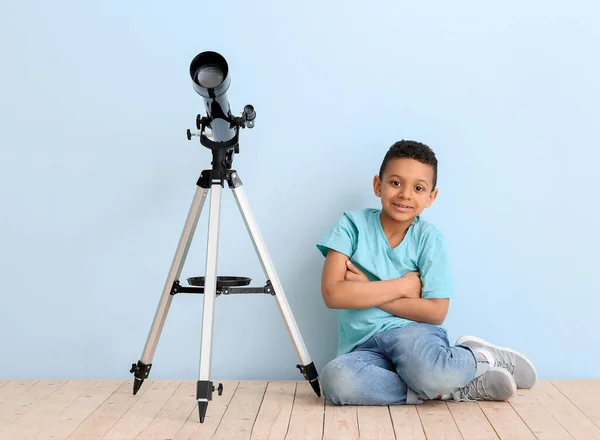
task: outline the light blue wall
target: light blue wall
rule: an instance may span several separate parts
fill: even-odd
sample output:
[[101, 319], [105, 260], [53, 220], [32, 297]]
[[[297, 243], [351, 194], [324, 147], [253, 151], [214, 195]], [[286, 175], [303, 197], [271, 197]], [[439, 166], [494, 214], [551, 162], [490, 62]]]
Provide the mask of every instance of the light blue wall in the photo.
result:
[[[600, 319], [598, 200], [596, 189], [600, 87], [598, 5], [594, 2], [407, 2], [384, 1], [352, 6], [347, 2], [113, 2], [3, 2], [0, 11], [1, 238], [0, 378], [130, 378], [128, 367], [139, 359], [200, 172], [210, 165], [210, 151], [184, 136], [204, 107], [188, 76], [189, 61], [201, 50], [218, 50], [229, 60], [232, 80], [229, 96], [236, 113], [251, 102], [258, 112], [256, 128], [243, 132], [241, 150], [235, 162], [310, 354], [320, 368], [335, 355], [335, 312], [324, 307], [319, 288], [322, 259], [313, 244], [344, 210], [378, 205], [370, 185], [388, 145], [401, 138], [421, 140], [433, 146], [440, 159], [440, 197], [425, 215], [443, 230], [451, 245], [457, 291], [447, 323], [452, 340], [467, 332], [525, 351], [536, 364], [542, 378], [598, 378]], [[214, 329], [213, 378], [299, 379], [294, 351], [272, 296], [218, 297]], [[154, 359], [152, 378], [197, 379], [200, 348], [202, 296], [180, 295], [174, 301]], [[265, 279], [230, 192], [223, 193], [219, 273], [248, 276], [261, 285]], [[181, 279], [203, 274], [208, 211], [204, 212]]]

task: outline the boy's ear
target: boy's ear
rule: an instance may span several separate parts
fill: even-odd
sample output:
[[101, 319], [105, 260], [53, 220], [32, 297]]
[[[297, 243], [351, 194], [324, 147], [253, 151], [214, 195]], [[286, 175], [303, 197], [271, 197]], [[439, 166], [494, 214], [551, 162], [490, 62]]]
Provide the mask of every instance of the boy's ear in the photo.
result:
[[374, 192], [377, 197], [381, 197], [381, 181], [378, 175], [375, 175], [373, 181], [373, 186]]
[[431, 206], [437, 197], [438, 193], [438, 188], [437, 188], [432, 191], [431, 192], [429, 196], [429, 200], [427, 201], [426, 206], [427, 208]]

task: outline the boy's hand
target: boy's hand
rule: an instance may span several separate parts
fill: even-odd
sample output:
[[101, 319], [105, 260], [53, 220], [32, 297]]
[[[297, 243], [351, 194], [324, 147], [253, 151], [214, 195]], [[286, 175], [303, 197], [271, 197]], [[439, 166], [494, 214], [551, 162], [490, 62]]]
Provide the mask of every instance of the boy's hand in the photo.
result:
[[368, 277], [361, 271], [348, 259], [346, 262], [346, 268], [347, 268], [345, 276], [345, 281], [370, 281]]
[[419, 272], [410, 272], [398, 279], [403, 285], [403, 298], [420, 298], [421, 296], [422, 284]]

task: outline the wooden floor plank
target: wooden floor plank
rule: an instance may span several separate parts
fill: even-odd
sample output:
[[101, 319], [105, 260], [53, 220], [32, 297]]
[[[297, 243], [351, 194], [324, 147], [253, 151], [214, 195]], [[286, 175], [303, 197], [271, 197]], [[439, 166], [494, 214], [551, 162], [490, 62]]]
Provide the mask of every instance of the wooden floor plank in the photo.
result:
[[357, 413], [359, 432], [359, 438], [362, 440], [395, 440], [395, 435], [389, 408], [388, 406], [359, 406], [357, 409]]
[[556, 380], [551, 383], [599, 428], [600, 426], [600, 406], [598, 403], [598, 396], [600, 393], [600, 380]]
[[132, 381], [126, 381], [98, 407], [70, 434], [67, 437], [68, 440], [100, 440], [123, 416], [134, 404], [144, 397], [149, 388], [153, 386], [153, 381], [147, 379], [136, 395], [132, 395]]
[[12, 380], [7, 383], [0, 391], [0, 416], [6, 406], [6, 405], [14, 400], [19, 396], [35, 386], [39, 382], [36, 380]]
[[425, 434], [423, 428], [422, 423], [417, 410], [416, 405], [394, 405], [389, 407], [391, 417], [395, 434], [397, 439], [408, 440], [426, 440]]
[[545, 406], [543, 402], [547, 396], [544, 392], [540, 382], [533, 389], [527, 390], [518, 390], [517, 395], [512, 398], [509, 402], [536, 437], [538, 440], [570, 440], [573, 438], [561, 424]]
[[251, 440], [284, 440], [288, 430], [296, 389], [296, 382], [277, 381], [268, 383], [265, 395], [252, 431]]
[[442, 439], [521, 440], [600, 439], [600, 409], [596, 397], [600, 392], [600, 380], [564, 381], [540, 381], [532, 390], [521, 390], [508, 402], [456, 402], [430, 401], [420, 405], [368, 406], [334, 406], [317, 397], [307, 381], [224, 381], [224, 395], [213, 394], [204, 423], [199, 423], [195, 396], [196, 381], [146, 381], [136, 396], [132, 395], [132, 381], [73, 381], [36, 380], [24, 381], [4, 379], [0, 382], [0, 440], [103, 440], [193, 440], [197, 439], [228, 440], [281, 440], [396, 439], [419, 440]]
[[196, 398], [197, 380], [190, 380], [182, 382], [163, 407], [146, 428], [135, 437], [136, 440], [171, 439], [182, 429], [192, 410], [196, 409], [198, 404]]
[[107, 433], [101, 438], [104, 440], [112, 440], [131, 439], [135, 438], [145, 429], [146, 429], [163, 408], [167, 402], [181, 385], [181, 381], [157, 380], [148, 389], [145, 394], [130, 407], [115, 425], [111, 427]]
[[600, 428], [596, 425], [568, 399], [549, 381], [540, 381], [530, 392], [534, 393], [536, 397], [553, 416], [567, 431], [575, 439], [581, 439], [600, 440]]
[[267, 386], [267, 381], [240, 381], [240, 382], [217, 430], [213, 437], [213, 440], [250, 440], [250, 436], [262, 402]]
[[56, 417], [70, 404], [89, 389], [93, 383], [92, 381], [80, 380], [69, 381], [61, 387], [57, 389], [48, 397], [31, 408], [32, 409], [4, 429], [0, 429], [0, 439], [13, 440], [17, 438], [21, 440], [35, 439], [39, 433], [52, 419]]
[[462, 440], [462, 436], [454, 419], [445, 401], [425, 401], [424, 403], [416, 406], [425, 434], [428, 439], [445, 440]]
[[455, 421], [462, 436], [466, 440], [498, 440], [499, 438], [493, 428], [489, 421], [477, 403], [471, 402], [452, 402], [448, 401], [447, 405]]
[[293, 404], [290, 423], [288, 429], [285, 440], [320, 440], [323, 436], [324, 412], [324, 398], [317, 396], [310, 385], [307, 381], [300, 381], [296, 387], [296, 392]]
[[[124, 381], [110, 380], [100, 380], [98, 381], [93, 381], [90, 387], [81, 395], [63, 409], [60, 414], [48, 422], [39, 433], [37, 437], [38, 440], [60, 440], [65, 439], [71, 434], [107, 399], [124, 383]], [[128, 382], [131, 387], [131, 382]]]
[[5, 428], [27, 413], [67, 383], [66, 379], [57, 381], [49, 380], [39, 380], [32, 387], [10, 399], [4, 400], [3, 404], [0, 408], [0, 426]]
[[325, 415], [323, 440], [332, 440], [336, 439], [352, 440], [359, 439], [359, 433], [357, 411], [357, 406], [334, 405], [327, 401], [325, 403]]
[[173, 440], [184, 440], [211, 439], [213, 435], [216, 431], [225, 413], [238, 386], [239, 381], [212, 381], [217, 384], [223, 383], [223, 392], [220, 396], [214, 392], [213, 397], [208, 406], [204, 422], [200, 424], [197, 403], [195, 403], [182, 428], [173, 438]]
[[537, 440], [534, 435], [508, 402], [495, 402], [483, 401], [478, 404], [488, 419], [501, 440]]

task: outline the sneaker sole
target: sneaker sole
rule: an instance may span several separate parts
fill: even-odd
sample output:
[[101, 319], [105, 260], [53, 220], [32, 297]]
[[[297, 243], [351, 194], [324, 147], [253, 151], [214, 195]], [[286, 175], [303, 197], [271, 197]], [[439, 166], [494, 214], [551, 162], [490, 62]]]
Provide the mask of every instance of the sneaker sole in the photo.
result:
[[455, 345], [461, 345], [468, 341], [472, 341], [483, 345], [487, 345], [494, 348], [507, 351], [512, 353], [520, 357], [531, 367], [535, 374], [534, 386], [536, 382], [537, 384], [538, 376], [537, 371], [532, 363], [524, 354], [513, 349], [507, 348], [492, 344], [480, 338], [473, 336], [462, 336], [456, 341]]

